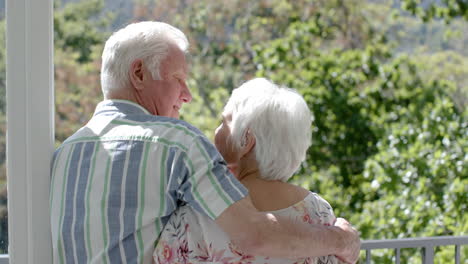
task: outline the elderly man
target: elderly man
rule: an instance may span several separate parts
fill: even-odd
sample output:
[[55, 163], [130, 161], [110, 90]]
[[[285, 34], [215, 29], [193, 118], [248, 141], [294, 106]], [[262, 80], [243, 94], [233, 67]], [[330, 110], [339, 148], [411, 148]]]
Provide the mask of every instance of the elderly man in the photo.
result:
[[52, 166], [51, 191], [51, 219], [54, 263], [150, 263], [155, 243], [168, 219], [180, 204], [185, 203], [215, 221], [238, 247], [250, 254], [291, 258], [327, 255], [336, 255], [353, 264], [357, 259], [360, 244], [357, 232], [343, 219], [339, 219], [334, 227], [292, 225], [286, 220], [267, 213], [258, 212], [252, 204], [245, 188], [232, 176], [220, 154], [201, 132], [189, 124], [178, 119], [182, 104], [190, 102], [192, 98], [186, 83], [187, 67], [185, 56], [189, 43], [181, 31], [167, 24], [158, 22], [140, 22], [128, 26], [114, 33], [107, 41], [102, 56], [101, 83], [105, 101], [99, 103], [91, 120], [62, 144], [55, 152]]

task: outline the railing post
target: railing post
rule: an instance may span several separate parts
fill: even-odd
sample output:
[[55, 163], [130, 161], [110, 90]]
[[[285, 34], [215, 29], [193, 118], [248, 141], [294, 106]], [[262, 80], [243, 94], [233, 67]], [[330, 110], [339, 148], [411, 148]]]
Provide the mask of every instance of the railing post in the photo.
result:
[[400, 248], [396, 248], [395, 251], [395, 264], [400, 264]]
[[423, 260], [422, 264], [432, 264], [435, 262], [433, 261], [434, 255], [434, 250], [432, 246], [427, 246], [423, 248], [423, 256], [422, 254]]
[[371, 262], [371, 250], [366, 250], [366, 264], [370, 264]]
[[460, 245], [455, 245], [455, 264], [460, 264]]

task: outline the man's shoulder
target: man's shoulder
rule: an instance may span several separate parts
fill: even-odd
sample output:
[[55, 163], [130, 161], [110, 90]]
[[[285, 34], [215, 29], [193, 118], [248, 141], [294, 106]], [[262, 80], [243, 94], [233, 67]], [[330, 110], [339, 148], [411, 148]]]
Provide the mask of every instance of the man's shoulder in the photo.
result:
[[94, 116], [85, 126], [81, 128], [63, 142], [56, 151], [57, 152], [65, 146], [83, 142], [107, 142], [122, 141], [126, 140], [131, 141], [143, 141], [156, 144], [165, 144], [169, 146], [179, 148], [187, 152], [195, 143], [199, 142], [198, 146], [203, 146], [204, 149], [212, 150], [209, 141], [203, 133], [194, 126], [182, 120], [171, 118], [141, 113], [135, 113], [133, 114], [124, 114], [102, 115]]
[[136, 115], [128, 115], [123, 118], [119, 118], [114, 121], [117, 125], [120, 121], [123, 125], [126, 121], [130, 124], [137, 124], [143, 127], [152, 129], [156, 129], [160, 128], [166, 130], [179, 130], [186, 131], [188, 135], [195, 136], [204, 136], [202, 132], [197, 128], [191, 124], [183, 120], [176, 119], [162, 116], [158, 116], [147, 114], [140, 114]]

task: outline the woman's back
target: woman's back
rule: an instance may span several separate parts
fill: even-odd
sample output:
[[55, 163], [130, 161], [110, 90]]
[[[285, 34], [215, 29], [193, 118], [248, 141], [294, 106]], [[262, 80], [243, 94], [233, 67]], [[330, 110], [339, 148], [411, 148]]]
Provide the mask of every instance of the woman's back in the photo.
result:
[[[249, 191], [250, 200], [259, 211], [271, 212], [280, 218], [291, 218], [283, 222], [291, 226], [313, 224], [334, 225], [335, 217], [329, 204], [317, 195], [299, 187], [285, 183], [300, 166], [311, 143], [311, 132], [312, 116], [306, 102], [299, 93], [286, 87], [280, 87], [263, 78], [256, 78], [234, 89], [223, 111], [223, 121], [216, 130], [214, 142], [218, 150], [225, 160], [227, 165], [236, 177]], [[154, 253], [155, 263], [273, 263], [338, 263], [337, 259], [333, 256], [295, 260], [279, 259], [246, 255], [233, 245], [225, 233], [210, 218], [200, 214], [188, 207], [183, 207], [172, 215], [163, 232]], [[294, 241], [284, 241], [285, 246]], [[234, 219], [239, 222], [246, 219]]]
[[[330, 256], [292, 260], [271, 258], [258, 256], [251, 256], [244, 254], [231, 243], [227, 235], [219, 228], [215, 222], [206, 216], [199, 213], [187, 206], [183, 206], [174, 213], [165, 227], [154, 253], [155, 263], [220, 263], [227, 264], [256, 263], [285, 264], [292, 263], [340, 263], [336, 257]], [[332, 208], [326, 201], [316, 194], [296, 186], [285, 183], [264, 183], [258, 182], [258, 187], [252, 182], [248, 184], [254, 205], [261, 211], [269, 211], [277, 216], [290, 218], [294, 223], [333, 225], [335, 218]]]

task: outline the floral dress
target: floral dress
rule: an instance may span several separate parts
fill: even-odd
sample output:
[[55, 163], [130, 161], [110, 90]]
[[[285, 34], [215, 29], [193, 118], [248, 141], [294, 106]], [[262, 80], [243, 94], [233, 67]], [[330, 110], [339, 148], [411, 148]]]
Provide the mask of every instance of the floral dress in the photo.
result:
[[[195, 211], [187, 206], [181, 206], [171, 217], [164, 229], [154, 251], [153, 256], [154, 263], [159, 264], [197, 264], [206, 263], [233, 264], [328, 264], [342, 263], [334, 256], [310, 257], [296, 260], [282, 259], [248, 255], [243, 253], [231, 243], [228, 237], [213, 220]], [[311, 192], [307, 195], [305, 199], [292, 206], [276, 211], [272, 211], [275, 215], [288, 217], [293, 221], [311, 224], [333, 225], [336, 219], [332, 209], [328, 202], [316, 194]]]

